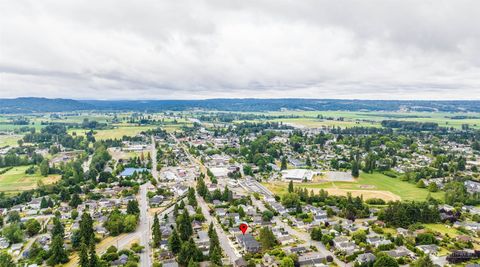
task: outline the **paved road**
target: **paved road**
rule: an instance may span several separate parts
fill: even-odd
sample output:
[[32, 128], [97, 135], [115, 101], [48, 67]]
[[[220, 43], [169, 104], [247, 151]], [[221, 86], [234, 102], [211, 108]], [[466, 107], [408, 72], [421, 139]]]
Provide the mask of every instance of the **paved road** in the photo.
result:
[[151, 151], [150, 155], [152, 163], [152, 170], [151, 170], [153, 178], [158, 182], [158, 178], [157, 163], [157, 153], [156, 144], [154, 136], [151, 136], [151, 140], [152, 144], [151, 147]]
[[140, 266], [145, 267], [151, 267], [151, 249], [149, 244], [150, 236], [150, 227], [152, 219], [148, 211], [148, 201], [147, 194], [148, 190], [146, 189], [152, 184], [149, 182], [140, 186], [140, 199], [139, 203], [140, 213], [140, 220], [139, 225], [136, 232], [139, 234], [140, 244], [145, 247], [140, 256]]
[[[147, 193], [148, 192], [148, 188], [152, 186], [150, 182], [148, 182], [140, 186], [140, 198], [139, 202], [140, 214], [140, 221], [139, 226], [136, 232], [138, 232], [140, 237], [140, 245], [144, 246], [144, 249], [140, 255], [140, 266], [145, 267], [150, 267], [151, 265], [152, 256], [150, 244], [151, 230], [151, 226], [153, 219], [148, 210], [149, 209]], [[155, 138], [151, 135], [151, 151], [150, 155], [152, 163], [152, 167], [151, 172], [154, 179], [158, 182], [157, 161], [157, 154]]]
[[[240, 253], [236, 250], [234, 246], [229, 239], [227, 235], [217, 221], [209, 212], [209, 208], [207, 204], [203, 198], [197, 195], [197, 201], [202, 210], [204, 216], [208, 225], [213, 221], [215, 227], [217, 231], [217, 234], [219, 238], [220, 246], [225, 254], [229, 259], [231, 264], [234, 264], [235, 261], [241, 257]], [[207, 178], [208, 177], [206, 173], [206, 167], [196, 158], [190, 154], [188, 148], [184, 145], [179, 142], [175, 136], [171, 134], [171, 137], [175, 140], [176, 144], [180, 146], [184, 149], [185, 153], [191, 162], [199, 166], [201, 172], [205, 174]], [[194, 181], [190, 181], [189, 187], [195, 187]]]
[[[116, 240], [119, 248], [128, 246], [132, 242], [136, 239], [139, 239], [139, 244], [145, 247], [140, 256], [140, 266], [145, 267], [152, 267], [152, 251], [150, 246], [151, 228], [152, 223], [153, 219], [149, 212], [148, 198], [147, 196], [148, 188], [152, 186], [150, 182], [148, 182], [140, 186], [139, 195], [139, 205], [140, 211], [139, 226], [135, 232], [122, 237]], [[151, 146], [151, 152], [150, 154], [152, 162], [152, 167], [151, 172], [154, 179], [158, 180], [158, 173], [156, 168], [157, 164], [156, 158], [157, 158], [156, 152], [155, 140], [153, 136], [151, 138], [152, 145]], [[169, 211], [167, 210], [162, 213], [162, 217], [164, 213]]]
[[207, 204], [202, 197], [197, 195], [197, 201], [199, 205], [202, 209], [203, 215], [205, 216], [208, 226], [213, 221], [215, 227], [219, 238], [220, 246], [225, 254], [229, 259], [231, 264], [234, 264], [235, 261], [241, 257], [240, 253], [236, 250], [230, 240], [229, 240], [227, 235], [217, 221], [209, 212], [209, 208]]

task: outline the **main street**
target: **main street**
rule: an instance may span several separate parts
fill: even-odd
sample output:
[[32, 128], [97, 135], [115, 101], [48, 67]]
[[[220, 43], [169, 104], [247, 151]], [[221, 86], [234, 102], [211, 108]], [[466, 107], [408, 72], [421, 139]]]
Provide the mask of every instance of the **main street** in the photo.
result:
[[[209, 212], [209, 208], [207, 204], [203, 198], [198, 195], [196, 197], [198, 203], [202, 210], [203, 214], [206, 219], [207, 223], [213, 222], [215, 228], [219, 239], [220, 245], [224, 253], [228, 257], [231, 264], [234, 264], [235, 261], [241, 257], [240, 253], [236, 250], [234, 246], [229, 239], [227, 235], [223, 229], [219, 224], [216, 219]], [[198, 166], [201, 172], [207, 176], [206, 168], [200, 161], [190, 154], [188, 149], [185, 145], [181, 144], [172, 133], [171, 136], [179, 147], [182, 147], [190, 161]], [[188, 186], [195, 188], [196, 184], [192, 180]]]
[[204, 216], [205, 216], [207, 224], [213, 223], [217, 233], [219, 239], [220, 245], [223, 251], [229, 259], [231, 264], [234, 264], [235, 261], [241, 257], [240, 253], [236, 250], [223, 229], [219, 224], [216, 219], [209, 212], [209, 208], [207, 204], [202, 197], [197, 195], [197, 201], [202, 210]]
[[[140, 266], [145, 267], [149, 267], [152, 265], [151, 262], [152, 257], [150, 243], [149, 245], [150, 237], [150, 232], [151, 226], [153, 219], [148, 210], [149, 209], [147, 192], [148, 194], [148, 188], [153, 185], [149, 182], [148, 182], [140, 186], [140, 197], [139, 201], [140, 215], [140, 220], [138, 228], [136, 232], [138, 232], [140, 237], [140, 244], [145, 248], [140, 255]], [[153, 178], [158, 182], [157, 161], [157, 157], [156, 142], [154, 136], [151, 136], [151, 150], [150, 155], [151, 163], [151, 173]]]
[[151, 217], [148, 211], [148, 200], [147, 196], [148, 188], [152, 183], [148, 182], [140, 186], [140, 198], [139, 202], [140, 214], [140, 221], [137, 230], [139, 234], [140, 240], [140, 245], [144, 246], [144, 249], [140, 255], [140, 266], [145, 267], [151, 267], [151, 249], [149, 245], [150, 233]]

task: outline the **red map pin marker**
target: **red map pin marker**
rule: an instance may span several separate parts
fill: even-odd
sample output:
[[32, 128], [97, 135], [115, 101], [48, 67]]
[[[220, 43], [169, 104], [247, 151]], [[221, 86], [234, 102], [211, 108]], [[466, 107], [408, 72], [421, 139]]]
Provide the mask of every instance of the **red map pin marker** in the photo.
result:
[[239, 228], [242, 232], [244, 235], [246, 231], [247, 231], [248, 227], [249, 226], [245, 223], [241, 223], [239, 227]]

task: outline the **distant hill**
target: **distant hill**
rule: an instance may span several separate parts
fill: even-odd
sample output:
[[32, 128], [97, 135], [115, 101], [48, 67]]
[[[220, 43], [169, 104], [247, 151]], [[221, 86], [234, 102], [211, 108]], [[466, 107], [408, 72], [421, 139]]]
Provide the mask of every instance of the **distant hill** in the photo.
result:
[[331, 110], [360, 111], [398, 111], [402, 110], [409, 111], [430, 111], [453, 112], [480, 112], [480, 101], [417, 101], [395, 100], [351, 100], [329, 99], [218, 99], [196, 100], [133, 100], [115, 101], [56, 99], [38, 98], [18, 98], [16, 99], [0, 99], [0, 113], [21, 113], [44, 112], [56, 112], [82, 110], [107, 110], [130, 111], [165, 111], [169, 110], [176, 111], [200, 109], [205, 110], [238, 111], [244, 111], [257, 112], [286, 110], [316, 110], [320, 111]]
[[294, 110], [316, 110], [320, 111], [331, 110], [362, 111], [360, 110], [377, 111], [397, 111], [401, 110], [416, 111], [473, 112], [480, 112], [480, 101], [412, 101], [390, 100], [350, 100], [328, 99], [210, 99], [206, 100], [158, 100], [136, 101], [82, 101], [100, 109], [121, 110], [153, 111], [174, 110], [184, 110], [199, 109], [229, 111], [278, 111], [283, 109]]
[[25, 98], [7, 99], [0, 99], [0, 113], [21, 113], [44, 112], [59, 112], [66, 111], [85, 110], [94, 109], [96, 108], [86, 103], [83, 103], [75, 100], [67, 99], [53, 99], [43, 98], [23, 97]]

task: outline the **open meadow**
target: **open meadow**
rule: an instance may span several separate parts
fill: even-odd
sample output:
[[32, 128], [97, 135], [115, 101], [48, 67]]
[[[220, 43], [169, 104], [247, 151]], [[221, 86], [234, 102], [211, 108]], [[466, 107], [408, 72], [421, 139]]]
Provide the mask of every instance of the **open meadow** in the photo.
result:
[[[444, 193], [442, 192], [431, 193], [428, 190], [416, 187], [416, 185], [393, 178], [387, 176], [380, 173], [375, 173], [371, 174], [367, 173], [361, 173], [360, 177], [354, 182], [333, 182], [311, 183], [296, 183], [295, 186], [305, 188], [316, 191], [323, 189], [334, 195], [342, 195], [344, 196], [350, 193], [354, 196], [363, 196], [364, 199], [375, 198], [381, 198], [387, 201], [404, 200], [408, 200], [421, 201], [426, 199], [429, 194], [433, 197], [439, 199], [444, 199]], [[263, 183], [263, 185], [276, 194], [283, 195], [286, 191], [289, 184], [285, 182]]]
[[10, 146], [17, 146], [18, 144], [17, 142], [23, 137], [20, 135], [0, 135], [0, 149], [1, 147]]
[[436, 123], [441, 127], [448, 127], [461, 128], [463, 124], [467, 124], [472, 128], [480, 129], [480, 113], [458, 113], [436, 112], [394, 112], [372, 111], [277, 111], [279, 112], [251, 113], [252, 114], [282, 117], [282, 118], [267, 119], [268, 121], [277, 122], [281, 122], [289, 124], [293, 126], [309, 128], [328, 127], [340, 127], [345, 128], [357, 126], [368, 127], [381, 127], [381, 120], [394, 120], [420, 122], [431, 122]]
[[50, 184], [54, 183], [60, 179], [60, 175], [50, 175], [46, 177], [41, 176], [39, 173], [31, 174], [25, 174], [25, 172], [30, 166], [17, 166], [19, 167], [14, 167], [5, 173], [0, 175], [0, 191], [2, 192], [11, 193], [28, 190], [36, 188], [40, 181], [44, 184]]

